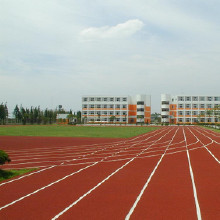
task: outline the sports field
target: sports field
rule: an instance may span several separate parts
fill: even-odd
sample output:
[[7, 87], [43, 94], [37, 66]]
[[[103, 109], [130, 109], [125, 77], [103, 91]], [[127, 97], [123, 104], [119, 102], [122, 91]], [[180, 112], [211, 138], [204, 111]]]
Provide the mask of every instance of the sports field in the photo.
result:
[[9, 153], [13, 163], [4, 165], [5, 169], [39, 167], [37, 171], [9, 180], [0, 183], [0, 219], [87, 219], [167, 219], [220, 219], [220, 134], [200, 127], [193, 126], [189, 127], [185, 126], [169, 126], [133, 137], [126, 139], [84, 138], [76, 137], [61, 138], [57, 137], [31, 137], [1, 136], [0, 141], [2, 149]]
[[0, 136], [33, 136], [60, 137], [94, 137], [117, 138], [127, 138], [136, 136], [147, 132], [152, 131], [159, 129], [159, 127], [133, 127], [125, 126], [127, 127], [121, 126], [116, 127], [114, 126], [109, 127], [101, 126], [73, 126], [51, 125], [53, 126], [48, 125], [42, 126], [44, 125], [26, 125], [24, 126], [20, 125], [18, 126], [0, 126]]

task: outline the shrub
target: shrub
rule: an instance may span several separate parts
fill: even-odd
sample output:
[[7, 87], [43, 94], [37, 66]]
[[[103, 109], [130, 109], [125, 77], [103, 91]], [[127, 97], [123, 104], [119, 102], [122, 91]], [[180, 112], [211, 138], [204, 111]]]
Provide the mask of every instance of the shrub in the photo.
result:
[[8, 163], [11, 162], [11, 160], [8, 155], [8, 154], [3, 151], [3, 150], [0, 150], [0, 165], [2, 165], [6, 163], [7, 161]]

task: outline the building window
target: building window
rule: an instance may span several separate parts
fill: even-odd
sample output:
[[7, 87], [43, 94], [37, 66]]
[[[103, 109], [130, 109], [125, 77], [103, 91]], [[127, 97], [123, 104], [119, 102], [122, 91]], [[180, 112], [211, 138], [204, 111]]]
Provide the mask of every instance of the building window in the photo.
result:
[[104, 110], [106, 107], [107, 109], [107, 105], [103, 105]]
[[144, 105], [144, 102], [143, 101], [139, 101], [138, 100], [137, 105]]
[[84, 113], [83, 111], [83, 115], [87, 115], [87, 114], [86, 110]]
[[186, 118], [186, 122], [191, 122], [191, 118]]
[[87, 108], [87, 105], [83, 105], [83, 108]]
[[94, 108], [94, 105], [90, 105], [89, 108]]
[[122, 108], [127, 108], [127, 105], [123, 105]]
[[191, 97], [189, 96], [188, 96], [184, 99], [187, 101], [191, 101]]
[[178, 121], [179, 122], [183, 122], [183, 118], [179, 118]]
[[124, 96], [123, 101], [127, 101], [127, 97], [126, 99]]
[[113, 109], [114, 107], [114, 105], [110, 105], [110, 108]]
[[112, 115], [115, 113], [112, 111], [110, 111], [109, 114]]
[[94, 98], [90, 98], [90, 101], [94, 101], [96, 99]]
[[112, 103], [114, 100], [114, 98], [111, 97], [110, 100]]
[[186, 104], [185, 107], [187, 108], [191, 108], [191, 104]]
[[207, 101], [212, 101], [212, 97], [207, 97]]
[[178, 104], [178, 108], [184, 108], [183, 105], [184, 104]]
[[185, 115], [191, 115], [191, 111], [187, 111], [186, 110]]
[[200, 104], [200, 108], [205, 108], [205, 104]]
[[204, 96], [200, 96], [202, 97], [199, 97], [200, 102], [201, 101], [205, 101], [205, 97]]
[[103, 101], [108, 101], [108, 99], [106, 98], [104, 98]]
[[116, 98], [116, 101], [119, 102], [120, 102], [120, 98]]
[[162, 101], [162, 105], [169, 105], [169, 101]]
[[183, 96], [179, 96], [178, 99], [178, 101], [184, 101], [184, 97]]
[[178, 111], [178, 115], [183, 115], [183, 111]]
[[91, 110], [90, 115], [94, 115], [94, 111], [92, 111]]
[[127, 112], [123, 111], [123, 115], [127, 115]]
[[98, 99], [97, 97], [97, 101], [101, 101], [101, 100], [100, 96]]
[[214, 97], [214, 101], [220, 101], [220, 97]]
[[116, 118], [116, 121], [119, 122], [120, 122], [120, 118]]
[[88, 101], [88, 98], [83, 98], [83, 101]]
[[198, 97], [197, 96], [193, 96], [192, 99], [194, 101], [198, 101]]
[[122, 122], [126, 122], [126, 118], [121, 119], [124, 121]]
[[118, 111], [116, 111], [116, 115], [120, 115], [120, 112]]
[[198, 115], [198, 111], [193, 111], [193, 115]]
[[212, 104], [207, 104], [207, 108], [212, 108]]
[[139, 108], [138, 107], [137, 112], [144, 112], [144, 108]]
[[197, 104], [193, 104], [193, 108], [198, 108], [198, 105]]
[[116, 105], [116, 108], [120, 108], [120, 105]]

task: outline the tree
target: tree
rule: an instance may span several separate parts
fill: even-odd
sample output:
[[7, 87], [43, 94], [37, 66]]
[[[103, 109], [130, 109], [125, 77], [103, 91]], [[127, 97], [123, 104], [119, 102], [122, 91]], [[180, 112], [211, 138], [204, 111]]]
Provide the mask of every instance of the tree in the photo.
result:
[[113, 122], [115, 121], [116, 117], [117, 116], [112, 115], [110, 118], [110, 122], [114, 123]]
[[8, 154], [3, 151], [3, 150], [0, 150], [0, 165], [2, 165], [6, 163], [7, 161], [8, 163], [11, 162], [11, 160], [8, 155]]
[[8, 110], [6, 102], [5, 104], [1, 103], [0, 106], [0, 124], [6, 124], [6, 120], [8, 117]]
[[208, 119], [210, 123], [211, 121], [211, 117], [213, 113], [213, 110], [207, 110], [206, 113], [208, 115]]

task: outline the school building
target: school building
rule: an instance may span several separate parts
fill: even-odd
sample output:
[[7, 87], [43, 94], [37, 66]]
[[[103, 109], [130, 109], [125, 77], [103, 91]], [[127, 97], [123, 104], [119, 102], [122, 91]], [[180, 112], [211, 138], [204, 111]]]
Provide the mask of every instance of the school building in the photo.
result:
[[220, 123], [219, 114], [220, 100], [220, 96], [210, 96], [188, 95], [178, 95], [162, 94], [161, 97], [161, 123], [182, 124], [186, 124], [207, 123]]
[[151, 99], [150, 95], [138, 95], [134, 96], [82, 96], [82, 122], [87, 123], [117, 123], [124, 124], [128, 123], [129, 124], [150, 123], [151, 117]]

